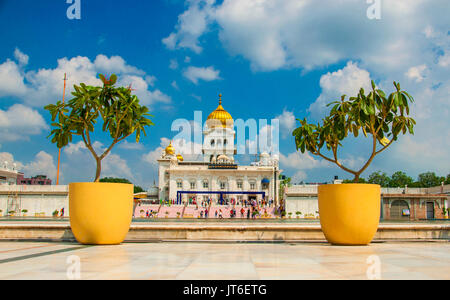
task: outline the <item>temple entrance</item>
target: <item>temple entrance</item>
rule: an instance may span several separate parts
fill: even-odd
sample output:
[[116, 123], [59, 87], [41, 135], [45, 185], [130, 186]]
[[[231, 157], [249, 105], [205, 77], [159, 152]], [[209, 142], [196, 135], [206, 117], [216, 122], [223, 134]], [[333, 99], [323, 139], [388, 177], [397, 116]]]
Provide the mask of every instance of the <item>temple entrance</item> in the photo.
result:
[[177, 191], [177, 199], [176, 203], [178, 204], [182, 204], [182, 195], [184, 194], [188, 194], [188, 201], [190, 195], [196, 195], [201, 194], [205, 195], [205, 194], [209, 195], [216, 194], [218, 195], [218, 203], [223, 205], [224, 203], [225, 205], [225, 199], [227, 199], [233, 195], [248, 195], [248, 197], [249, 201], [253, 200], [257, 200], [257, 196], [260, 195], [264, 199], [267, 193], [263, 192], [258, 192], [232, 191]]

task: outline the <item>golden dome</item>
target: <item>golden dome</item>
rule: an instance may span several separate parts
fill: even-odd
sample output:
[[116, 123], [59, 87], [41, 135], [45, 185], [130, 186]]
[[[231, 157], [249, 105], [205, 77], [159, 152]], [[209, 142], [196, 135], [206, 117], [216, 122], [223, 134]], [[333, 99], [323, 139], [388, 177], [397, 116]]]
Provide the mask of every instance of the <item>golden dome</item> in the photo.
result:
[[219, 106], [208, 116], [207, 120], [215, 120], [215, 122], [210, 122], [213, 123], [211, 127], [221, 126], [225, 128], [226, 126], [227, 128], [227, 122], [229, 123], [228, 125], [232, 126], [233, 124], [233, 120], [231, 116], [222, 106], [221, 94], [219, 94]]
[[180, 160], [182, 162], [184, 159], [182, 155], [181, 154], [177, 154], [177, 156], [176, 156], [179, 162]]
[[175, 153], [175, 149], [172, 145], [172, 142], [170, 142], [170, 143], [165, 149], [166, 156], [167, 155], [174, 155]]

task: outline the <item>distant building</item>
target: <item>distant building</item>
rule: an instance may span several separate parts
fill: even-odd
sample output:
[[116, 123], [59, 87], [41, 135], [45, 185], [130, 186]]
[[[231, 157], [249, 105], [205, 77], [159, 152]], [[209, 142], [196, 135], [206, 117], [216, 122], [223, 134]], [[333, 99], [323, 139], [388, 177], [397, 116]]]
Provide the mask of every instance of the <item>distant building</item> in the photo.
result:
[[37, 175], [33, 177], [29, 178], [24, 178], [24, 174], [20, 172], [19, 171], [17, 178], [17, 185], [50, 185], [52, 184], [52, 180], [46, 177], [48, 176], [45, 175]]
[[56, 209], [59, 213], [63, 207], [64, 209], [64, 216], [69, 216], [69, 208], [68, 185], [0, 185], [0, 216], [13, 215], [18, 216], [22, 216], [25, 214], [29, 217], [51, 217]]
[[[444, 218], [443, 209], [448, 207], [448, 201], [450, 197], [450, 184], [445, 186], [426, 188], [381, 188], [381, 220], [400, 220], [409, 221], [431, 219], [440, 219]], [[293, 185], [285, 189], [286, 212], [296, 216], [297, 211], [302, 213], [299, 217], [318, 217], [318, 203], [317, 192], [318, 184], [312, 184], [308, 185]]]
[[0, 164], [0, 185], [12, 185], [16, 184], [17, 178], [19, 174], [19, 173], [16, 169], [16, 164], [10, 164], [6, 161]]
[[233, 159], [237, 151], [235, 144], [235, 132], [233, 128], [233, 120], [231, 116], [222, 106], [221, 98], [219, 98], [219, 105], [207, 118], [205, 130], [203, 131], [202, 160], [185, 161], [182, 155], [176, 153], [175, 147], [171, 144], [163, 151], [157, 161], [159, 166], [159, 200], [170, 200], [178, 204], [190, 203], [194, 198], [198, 201], [211, 199], [213, 203], [224, 204], [229, 203], [234, 199], [238, 204], [247, 201], [266, 201], [273, 200], [276, 205], [279, 197], [278, 193], [280, 185], [278, 178], [281, 171], [278, 166], [278, 156], [264, 152], [259, 155], [259, 161], [246, 165], [240, 165]]

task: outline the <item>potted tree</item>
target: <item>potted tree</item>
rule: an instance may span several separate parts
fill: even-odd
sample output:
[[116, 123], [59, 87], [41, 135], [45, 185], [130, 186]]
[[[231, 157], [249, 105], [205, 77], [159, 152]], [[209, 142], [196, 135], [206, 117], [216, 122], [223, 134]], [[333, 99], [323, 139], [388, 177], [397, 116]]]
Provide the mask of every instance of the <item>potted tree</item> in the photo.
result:
[[299, 211], [296, 212], [297, 218], [297, 219], [301, 217], [300, 216], [302, 213]]
[[2, 216], [3, 209], [2, 211], [0, 208], [0, 216]]
[[28, 209], [27, 211], [27, 209], [23, 209], [22, 212], [22, 216], [27, 216]]
[[52, 212], [52, 216], [55, 218], [59, 217], [58, 216], [59, 212], [58, 210], [55, 210]]
[[[344, 94], [339, 101], [331, 102], [328, 106], [333, 105], [329, 114], [318, 124], [309, 124], [306, 119], [298, 120], [302, 125], [293, 131], [297, 150], [303, 153], [307, 151], [334, 164], [355, 176], [352, 184], [335, 184], [319, 185], [318, 190], [320, 220], [323, 232], [328, 241], [333, 244], [364, 245], [369, 244], [377, 230], [380, 216], [380, 186], [372, 184], [362, 184], [358, 183], [361, 173], [365, 171], [376, 155], [380, 154], [397, 140], [400, 134], [414, 133], [413, 128], [416, 123], [409, 115], [409, 101], [413, 103], [413, 98], [405, 91], [401, 90], [400, 85], [394, 81], [395, 91], [388, 96], [372, 82], [372, 90], [367, 96], [362, 88], [356, 97], [351, 97], [347, 100]], [[372, 142], [367, 160], [359, 170], [353, 170], [343, 164], [339, 157], [338, 149], [342, 147], [341, 142], [351, 134], [357, 137], [361, 133]]]
[[[148, 108], [139, 104], [139, 100], [136, 95], [132, 95], [130, 88], [122, 87], [116, 87], [117, 76], [113, 74], [109, 79], [100, 73], [99, 77], [104, 84], [100, 86], [88, 86], [83, 83], [74, 86], [73, 98], [66, 103], [58, 102], [44, 107], [51, 113], [52, 122], [51, 141], [61, 148], [71, 142], [74, 135], [81, 137], [86, 147], [95, 159], [96, 165], [96, 172], [93, 182], [69, 183], [69, 200], [71, 229], [78, 242], [85, 244], [118, 244], [122, 242], [128, 232], [133, 212], [133, 184], [99, 182], [101, 171], [101, 162], [110, 152], [114, 146], [134, 133], [137, 135], [135, 139], [138, 143], [142, 134], [146, 134], [145, 127], [153, 124], [149, 118]], [[106, 149], [94, 149], [94, 143], [93, 134], [98, 120], [103, 122], [101, 128], [103, 132], [107, 132], [112, 140]]]

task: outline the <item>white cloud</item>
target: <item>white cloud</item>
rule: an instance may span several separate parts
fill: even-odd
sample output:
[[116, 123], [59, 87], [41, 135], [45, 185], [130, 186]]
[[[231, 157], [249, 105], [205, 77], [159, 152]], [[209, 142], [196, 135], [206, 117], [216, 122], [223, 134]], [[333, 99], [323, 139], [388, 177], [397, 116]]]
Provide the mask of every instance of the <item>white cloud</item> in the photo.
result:
[[304, 154], [299, 151], [290, 153], [286, 156], [280, 153], [280, 164], [288, 169], [305, 170], [327, 167], [331, 165], [328, 162], [321, 159], [317, 159], [307, 152], [304, 153]]
[[14, 62], [8, 59], [2, 64], [0, 64], [0, 97], [14, 96], [17, 97], [24, 97], [27, 93], [27, 88], [24, 83], [24, 79], [19, 66]]
[[184, 76], [188, 79], [195, 84], [197, 84], [199, 80], [210, 81], [221, 79], [219, 75], [220, 71], [219, 70], [215, 70], [213, 66], [205, 67], [199, 67], [189, 66], [183, 73]]
[[95, 67], [98, 72], [103, 72], [107, 74], [116, 73], [128, 73], [142, 75], [146, 73], [133, 66], [128, 65], [122, 57], [118, 56], [112, 56], [109, 58], [103, 54], [99, 54], [96, 58], [94, 62]]
[[53, 156], [44, 151], [40, 151], [40, 152], [36, 154], [33, 160], [27, 163], [23, 163], [19, 161], [15, 161], [13, 156], [11, 153], [5, 152], [0, 153], [0, 161], [7, 161], [11, 165], [15, 162], [18, 170], [24, 173], [25, 177], [29, 177], [39, 175], [46, 175], [55, 182], [56, 176], [56, 168]]
[[169, 139], [163, 137], [160, 141], [160, 146], [159, 146], [153, 150], [150, 151], [142, 156], [142, 160], [146, 162], [155, 167], [158, 164], [157, 159], [159, 159], [165, 148], [169, 145], [170, 141]]
[[113, 153], [109, 153], [102, 162], [102, 177], [111, 177], [126, 178], [132, 181], [135, 179], [133, 173], [128, 165], [126, 160], [122, 158], [118, 155]]
[[408, 78], [415, 81], [416, 82], [420, 82], [424, 80], [424, 72], [426, 71], [427, 67], [424, 63], [423, 65], [413, 67], [409, 68], [409, 69], [405, 74]]
[[285, 138], [289, 136], [291, 136], [293, 130], [294, 130], [296, 123], [296, 119], [292, 111], [283, 110], [282, 114], [275, 117], [277, 119], [279, 119], [280, 128], [282, 132], [282, 137]]
[[140, 103], [144, 105], [149, 105], [158, 102], [167, 103], [171, 103], [171, 97], [163, 93], [158, 89], [152, 90], [154, 91], [149, 90], [149, 85], [147, 81], [143, 78], [139, 76], [135, 75], [131, 75], [127, 74], [120, 77], [118, 81], [118, 85], [126, 86], [130, 84], [133, 90], [134, 94], [136, 94], [140, 100]]
[[48, 129], [48, 126], [43, 118], [38, 111], [21, 104], [15, 104], [4, 111], [0, 109], [0, 140], [7, 141], [28, 140], [29, 136], [41, 134], [42, 130]]
[[173, 70], [177, 69], [179, 65], [178, 64], [177, 60], [175, 59], [171, 59], [170, 61], [169, 68]]
[[53, 180], [57, 179], [56, 178], [56, 167], [54, 161], [53, 156], [44, 151], [40, 151], [35, 157], [34, 161], [32, 161], [27, 164], [23, 165], [22, 171], [29, 176], [42, 175], [40, 174], [46, 175]]
[[450, 66], [450, 53], [445, 53], [445, 54], [439, 57], [439, 61], [438, 62], [439, 66], [443, 67], [447, 67]]
[[136, 143], [135, 141], [131, 142], [129, 142], [126, 140], [122, 142], [121, 142], [118, 147], [129, 150], [142, 150], [144, 147], [142, 143]]
[[178, 17], [178, 23], [176, 26], [176, 30], [168, 36], [162, 40], [163, 44], [169, 49], [187, 48], [190, 49], [196, 53], [200, 53], [203, 49], [199, 45], [198, 38], [206, 32], [211, 21], [212, 6], [216, 0], [187, 0], [189, 8]]
[[364, 1], [356, 0], [337, 1], [333, 0], [322, 0], [320, 5], [311, 0], [226, 0], [220, 2], [201, 0], [186, 1], [188, 7], [179, 17], [174, 31], [163, 41], [169, 49], [188, 48], [198, 53], [202, 50], [201, 37], [214, 26], [218, 26], [219, 38], [230, 54], [241, 56], [250, 61], [254, 70], [274, 70], [282, 68], [299, 67], [307, 70], [336, 63], [343, 60], [360, 60], [372, 68], [378, 68], [380, 73], [392, 70], [399, 70], [411, 64], [418, 64], [426, 47], [423, 40], [433, 35], [433, 31], [448, 30], [447, 0], [426, 1], [420, 0], [383, 0], [382, 21], [368, 20], [366, 12], [370, 5]]
[[[69, 58], [64, 58], [58, 59], [56, 68], [52, 69], [48, 69], [42, 68], [37, 70], [23, 71], [20, 66], [16, 62], [9, 60], [0, 65], [0, 97], [11, 96], [18, 97], [26, 103], [35, 106], [42, 106], [49, 103], [53, 103], [62, 98], [62, 90], [64, 74], [66, 73], [68, 78], [66, 94], [68, 98], [73, 90], [73, 84], [78, 84], [82, 82], [88, 85], [102, 85], [101, 81], [97, 77], [98, 72], [107, 74], [116, 73], [119, 78], [119, 84], [126, 86], [131, 84], [135, 93], [140, 99], [142, 104], [149, 106], [157, 102], [167, 103], [171, 101], [170, 97], [157, 89], [152, 90], [148, 87], [153, 85], [156, 78], [133, 66], [128, 65], [122, 57], [118, 56], [113, 56], [109, 58], [105, 55], [99, 54], [93, 62], [89, 58], [80, 56]], [[20, 55], [16, 54], [22, 61], [25, 59], [21, 57], [26, 54], [21, 53]]]
[[172, 140], [164, 137], [160, 140], [160, 145], [154, 149], [148, 152], [142, 156], [142, 160], [146, 162], [155, 167], [158, 165], [157, 161], [161, 156], [165, 149], [171, 141], [176, 153], [177, 154], [181, 154], [186, 161], [193, 160], [193, 161], [202, 159], [202, 155], [197, 153], [201, 153], [202, 148], [202, 144], [197, 143], [190, 141], [185, 140], [187, 139], [181, 138], [176, 138]]
[[[85, 181], [94, 179], [96, 164], [92, 155], [86, 147], [83, 141], [80, 141], [76, 143], [70, 143], [65, 147], [63, 149], [65, 155], [60, 159], [65, 163], [62, 167], [62, 171], [65, 179], [73, 179]], [[110, 152], [102, 161], [101, 177], [111, 177], [126, 178], [132, 181], [135, 180], [134, 174], [129, 166], [127, 161], [119, 155], [112, 152]], [[107, 149], [101, 142], [94, 141], [93, 146], [98, 155]], [[130, 149], [132, 143], [128, 143], [125, 140], [125, 143], [121, 143], [118, 147], [122, 147], [120, 145], [124, 145], [125, 149]], [[77, 168], [72, 167], [77, 165]]]
[[321, 95], [317, 98], [315, 102], [310, 105], [308, 110], [313, 118], [318, 119], [323, 116], [325, 112], [329, 111], [329, 107], [325, 106], [332, 101], [340, 100], [341, 95], [347, 95], [347, 99], [351, 96], [356, 96], [362, 86], [366, 91], [371, 89], [371, 80], [369, 72], [358, 67], [356, 63], [349, 61], [345, 67], [335, 72], [329, 72], [326, 74], [321, 76], [320, 82], [320, 86], [322, 90]]
[[296, 171], [292, 177], [292, 183], [298, 183], [302, 182], [307, 178], [307, 174], [303, 171], [297, 171], [297, 173]]
[[[70, 143], [66, 146], [63, 148], [64, 153], [68, 154], [69, 155], [76, 155], [84, 153], [88, 153], [87, 148], [85, 145], [84, 141], [80, 141], [77, 143]], [[92, 145], [94, 149], [97, 153], [105, 150], [102, 143], [97, 141], [94, 141]], [[90, 151], [88, 155], [91, 155]]]
[[179, 88], [176, 81], [174, 81], [176, 80], [172, 81], [171, 86], [177, 90], [179, 90]]
[[20, 49], [16, 48], [14, 52], [14, 56], [21, 66], [22, 65], [27, 65], [29, 60], [29, 56], [20, 51]]

